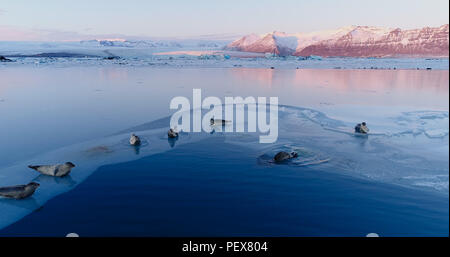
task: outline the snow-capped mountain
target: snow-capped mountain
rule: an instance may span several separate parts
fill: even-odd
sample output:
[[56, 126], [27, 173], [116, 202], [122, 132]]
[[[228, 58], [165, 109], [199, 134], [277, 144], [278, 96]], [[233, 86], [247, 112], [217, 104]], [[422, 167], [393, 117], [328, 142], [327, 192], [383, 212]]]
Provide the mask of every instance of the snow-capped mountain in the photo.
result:
[[311, 55], [330, 56], [369, 57], [406, 56], [410, 57], [417, 56], [430, 56], [449, 57], [449, 25], [447, 24], [436, 28], [425, 28], [419, 29], [405, 30], [389, 28], [383, 28], [364, 26], [349, 26], [336, 30], [307, 33], [288, 34], [280, 32], [269, 33], [261, 36], [254, 34], [249, 35], [235, 41], [227, 45], [225, 49], [249, 52], [268, 53], [274, 53], [280, 55], [286, 55], [307, 56]]
[[278, 32], [274, 32], [261, 36], [254, 34], [248, 35], [227, 45], [226, 48], [228, 50], [233, 50], [249, 52], [266, 53], [273, 53], [281, 55], [290, 55], [294, 53], [297, 47], [297, 43], [298, 39], [294, 36], [282, 32]]

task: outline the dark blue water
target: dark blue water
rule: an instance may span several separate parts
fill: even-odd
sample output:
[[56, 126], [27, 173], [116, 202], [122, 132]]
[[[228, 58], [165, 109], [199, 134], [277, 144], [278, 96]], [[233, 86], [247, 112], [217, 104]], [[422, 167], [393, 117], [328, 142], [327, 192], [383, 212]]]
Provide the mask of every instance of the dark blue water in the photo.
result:
[[194, 143], [177, 146], [167, 152], [147, 157], [134, 161], [101, 167], [87, 179], [73, 190], [58, 196], [49, 201], [41, 208], [17, 222], [0, 231], [0, 236], [63, 236], [70, 232], [75, 232], [82, 236], [364, 236], [372, 231], [383, 236], [449, 236], [449, 221], [448, 196], [440, 194], [340, 175], [338, 171], [329, 172], [321, 169], [286, 164], [268, 165], [258, 161], [258, 156], [254, 151], [226, 143], [220, 135]]

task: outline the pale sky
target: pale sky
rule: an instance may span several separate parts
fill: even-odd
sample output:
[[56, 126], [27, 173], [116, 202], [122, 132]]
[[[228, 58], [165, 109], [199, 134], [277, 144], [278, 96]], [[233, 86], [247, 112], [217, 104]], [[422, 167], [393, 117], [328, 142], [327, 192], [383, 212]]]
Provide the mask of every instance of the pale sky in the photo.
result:
[[291, 33], [331, 29], [352, 25], [362, 25], [386, 27], [398, 27], [403, 29], [440, 26], [449, 22], [449, 5], [448, 0], [298, 0], [226, 0], [169, 0], [159, 1], [137, 0], [46, 0], [33, 1], [26, 0], [0, 0], [0, 40], [70, 40], [83, 35], [120, 35], [150, 37], [191, 37], [216, 34], [239, 35], [254, 33], [260, 34], [276, 30]]

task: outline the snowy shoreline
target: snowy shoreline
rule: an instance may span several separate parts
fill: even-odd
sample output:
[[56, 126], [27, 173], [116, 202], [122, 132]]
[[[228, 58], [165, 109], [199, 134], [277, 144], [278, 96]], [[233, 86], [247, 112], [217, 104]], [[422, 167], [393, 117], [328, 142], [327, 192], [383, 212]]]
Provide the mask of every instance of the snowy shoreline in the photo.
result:
[[299, 60], [299, 58], [293, 57], [231, 57], [227, 55], [217, 54], [203, 54], [201, 55], [153, 55], [142, 57], [138, 57], [115, 55], [108, 57], [87, 57], [79, 58], [79, 56], [73, 57], [8, 57], [12, 55], [5, 55], [13, 62], [1, 62], [0, 67], [40, 66], [59, 67], [100, 66], [124, 66], [158, 68], [256, 68], [279, 69], [346, 69], [369, 70], [449, 70], [449, 58], [336, 58], [328, 58]]

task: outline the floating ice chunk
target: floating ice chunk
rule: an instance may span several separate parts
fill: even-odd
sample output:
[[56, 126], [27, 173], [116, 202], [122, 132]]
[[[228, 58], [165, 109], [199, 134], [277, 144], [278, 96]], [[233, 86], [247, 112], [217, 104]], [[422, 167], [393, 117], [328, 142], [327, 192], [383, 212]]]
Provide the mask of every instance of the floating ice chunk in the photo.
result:
[[202, 55], [198, 56], [198, 59], [203, 60], [211, 60], [209, 59], [217, 60], [222, 58], [222, 56], [221, 55], [211, 54], [200, 54]]
[[[415, 111], [411, 112], [404, 112], [401, 116], [394, 118], [396, 124], [400, 126], [401, 131], [397, 135], [405, 134], [409, 134], [418, 135], [423, 134], [430, 138], [442, 138], [448, 136], [449, 132], [449, 115], [447, 111]], [[402, 128], [407, 128], [405, 129], [401, 129]]]
[[449, 190], [449, 177], [450, 176], [441, 174], [442, 175], [427, 175], [407, 176], [402, 178], [402, 179], [410, 181], [411, 184], [415, 186], [425, 187], [433, 189], [444, 192]]
[[424, 132], [426, 136], [430, 137], [431, 138], [441, 138], [447, 136], [449, 134], [448, 130], [442, 129], [433, 129], [431, 130], [427, 130]]
[[278, 55], [274, 53], [266, 53], [264, 54], [265, 58], [270, 58], [268, 59], [273, 58], [279, 57], [278, 56]]
[[323, 58], [321, 56], [311, 55], [307, 57], [306, 58], [306, 59], [311, 60], [323, 60]]

